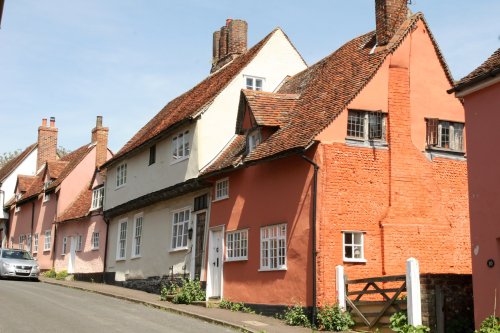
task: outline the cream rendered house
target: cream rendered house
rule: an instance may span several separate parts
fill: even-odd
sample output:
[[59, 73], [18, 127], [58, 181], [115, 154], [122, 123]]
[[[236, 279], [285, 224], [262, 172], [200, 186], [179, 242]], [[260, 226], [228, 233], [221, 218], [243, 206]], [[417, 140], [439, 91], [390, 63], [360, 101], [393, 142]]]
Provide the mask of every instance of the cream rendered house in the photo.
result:
[[218, 157], [234, 136], [234, 128], [241, 89], [275, 91], [287, 76], [291, 76], [305, 69], [307, 65], [281, 29], [277, 28], [253, 47], [247, 51], [247, 23], [240, 20], [228, 20], [222, 28], [214, 33], [213, 65], [210, 75], [190, 90], [170, 102], [148, 123], [107, 163], [104, 212], [109, 224], [106, 267], [109, 279], [143, 289], [157, 288], [160, 277], [173, 274], [205, 280], [205, 246], [208, 233], [208, 216], [211, 201], [209, 185], [197, 179], [200, 171]]

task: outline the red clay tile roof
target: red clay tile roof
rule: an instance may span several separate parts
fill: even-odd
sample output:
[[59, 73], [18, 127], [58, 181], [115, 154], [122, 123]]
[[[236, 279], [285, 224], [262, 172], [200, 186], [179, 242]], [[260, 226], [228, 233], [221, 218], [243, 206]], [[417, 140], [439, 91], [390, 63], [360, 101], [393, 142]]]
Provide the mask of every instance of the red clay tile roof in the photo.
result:
[[[300, 94], [300, 98], [284, 113], [288, 113], [288, 121], [282, 124], [271, 136], [261, 143], [248, 155], [244, 157], [244, 138], [236, 137], [232, 144], [211, 164], [201, 173], [205, 175], [232, 166], [285, 155], [289, 153], [302, 151], [313, 143], [316, 136], [332, 122], [362, 90], [374, 76], [388, 55], [395, 50], [409, 33], [414, 30], [418, 21], [422, 20], [429, 31], [422, 14], [418, 13], [407, 19], [389, 43], [390, 47], [384, 47], [375, 52], [371, 52], [375, 44], [375, 32], [371, 32], [351, 40], [333, 53], [304, 71], [294, 76], [284, 83], [277, 93], [282, 94]], [[264, 99], [263, 103], [268, 108], [269, 97], [263, 94], [253, 94], [252, 99]], [[432, 39], [438, 56], [445, 65], [444, 61], [434, 40]], [[248, 103], [253, 112], [252, 104], [260, 106], [260, 102], [253, 100]], [[447, 66], [443, 66], [451, 85], [451, 78]], [[243, 113], [245, 109], [240, 104], [239, 113]]]
[[17, 156], [5, 164], [0, 170], [0, 182], [4, 181], [23, 161], [37, 146], [37, 143], [35, 143], [29, 146]]
[[83, 189], [75, 199], [68, 207], [67, 209], [57, 216], [56, 221], [59, 222], [64, 222], [69, 220], [73, 220], [85, 217], [89, 214], [91, 206], [92, 198], [92, 194], [93, 192], [90, 188], [89, 190], [90, 184]]
[[275, 29], [262, 40], [249, 50], [209, 76], [190, 90], [181, 95], [170, 102], [154, 117], [143, 127], [118, 151], [114, 157], [106, 162], [104, 166], [109, 165], [121, 159], [125, 156], [146, 144], [151, 140], [158, 137], [173, 128], [181, 122], [193, 119], [209, 105], [228, 84], [249, 64], [262, 48], [278, 29]]
[[500, 47], [482, 64], [477, 68], [469, 74], [460, 80], [455, 84], [454, 88], [450, 89], [449, 92], [458, 91], [462, 90], [467, 87], [480, 82], [491, 77], [498, 75], [500, 72]]
[[18, 175], [17, 184], [17, 189], [21, 192], [26, 192], [28, 189], [33, 183], [36, 178], [35, 176], [23, 175]]
[[58, 161], [48, 161], [47, 163], [47, 167], [48, 177], [52, 179], [57, 179], [60, 175], [69, 162], [60, 160]]

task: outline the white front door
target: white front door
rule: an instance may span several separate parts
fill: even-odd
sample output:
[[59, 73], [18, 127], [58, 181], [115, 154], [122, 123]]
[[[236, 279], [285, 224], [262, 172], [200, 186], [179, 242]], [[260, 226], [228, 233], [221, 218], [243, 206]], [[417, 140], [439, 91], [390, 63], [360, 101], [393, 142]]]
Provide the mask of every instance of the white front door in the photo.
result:
[[217, 230], [215, 231], [211, 231], [209, 254], [209, 261], [210, 287], [211, 291], [208, 296], [212, 298], [221, 298], [222, 271], [223, 259], [223, 230]]
[[75, 266], [76, 250], [77, 238], [75, 237], [71, 237], [70, 251], [69, 255], [68, 264], [68, 273], [72, 274], [73, 273], [75, 272]]

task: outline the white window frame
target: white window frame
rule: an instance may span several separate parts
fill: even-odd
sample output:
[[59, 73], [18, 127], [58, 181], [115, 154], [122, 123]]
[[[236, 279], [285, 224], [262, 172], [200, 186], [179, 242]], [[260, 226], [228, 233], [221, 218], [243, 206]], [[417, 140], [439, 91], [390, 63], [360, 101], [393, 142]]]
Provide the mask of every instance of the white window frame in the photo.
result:
[[32, 238], [31, 234], [27, 234], [26, 237], [26, 248], [28, 252], [31, 252]]
[[[287, 270], [287, 250], [286, 248], [287, 244], [286, 240], [287, 234], [287, 224], [285, 223], [261, 227], [260, 230], [260, 267], [259, 271], [266, 271]], [[277, 255], [275, 264], [272, 263], [273, 261], [272, 253], [275, 248]], [[277, 246], [278, 247], [271, 247], [275, 241]], [[280, 252], [280, 249], [284, 252], [282, 256]]]
[[76, 251], [82, 251], [83, 249], [83, 235], [77, 235], [76, 238], [77, 240]]
[[[127, 237], [128, 219], [122, 219], [124, 220], [120, 220], [118, 225], [117, 246], [116, 259], [117, 261], [126, 259], [126, 253]], [[121, 255], [122, 245], [123, 243], [123, 256]], [[122, 224], [126, 227], [122, 230]]]
[[127, 181], [127, 163], [123, 163], [119, 165], [118, 165], [116, 169], [116, 182], [115, 184], [117, 189], [122, 187], [126, 185]]
[[44, 236], [44, 246], [43, 250], [44, 252], [52, 250], [51, 249], [51, 230], [46, 230]]
[[92, 193], [92, 201], [91, 210], [95, 210], [100, 208], [103, 206], [104, 192], [104, 186], [101, 186], [101, 187], [94, 189]]
[[[259, 91], [264, 91], [265, 82], [265, 78], [261, 77], [246, 75], [244, 75], [244, 83], [245, 89]], [[261, 83], [260, 90], [257, 86], [257, 82], [260, 81]], [[249, 80], [251, 81], [249, 84]]]
[[250, 153], [255, 150], [257, 146], [261, 143], [262, 139], [261, 138], [261, 133], [259, 128], [252, 130], [247, 136], [247, 147], [248, 153]]
[[225, 178], [223, 179], [217, 180], [215, 184], [215, 193], [214, 197], [215, 197], [214, 201], [222, 200], [228, 198], [229, 198], [229, 178]]
[[[345, 230], [347, 231], [342, 231], [342, 240], [343, 262], [367, 262], [364, 253], [365, 243], [364, 238], [365, 232], [361, 231]], [[346, 257], [346, 250], [347, 246], [351, 248], [352, 257]], [[360, 251], [360, 257], [356, 258], [354, 257], [354, 253], [356, 246]], [[351, 243], [346, 244], [346, 234], [351, 234], [351, 239], [352, 239]], [[355, 243], [355, 235], [360, 235], [361, 239], [360, 243]]]
[[33, 253], [37, 253], [38, 252], [39, 240], [39, 234], [37, 233], [36, 232], [34, 236]]
[[135, 215], [134, 219], [133, 232], [132, 246], [131, 253], [131, 258], [137, 258], [141, 257], [142, 253], [142, 249], [143, 231], [142, 233], [144, 222], [144, 218], [142, 213]]
[[50, 201], [50, 197], [51, 197], [50, 193], [48, 193], [44, 192], [43, 199], [43, 201], [44, 203]]
[[172, 137], [171, 143], [172, 145], [172, 160], [171, 165], [181, 161], [185, 160], [189, 158], [191, 152], [190, 135], [190, 129], [178, 133]]
[[62, 255], [63, 256], [65, 256], [65, 255], [67, 251], [67, 237], [63, 237], [62, 250], [61, 256]]
[[25, 235], [20, 235], [19, 238], [19, 246], [18, 244], [19, 249], [24, 250], [24, 245], [26, 237]]
[[[188, 232], [191, 219], [191, 207], [184, 207], [184, 208], [172, 211], [172, 231], [171, 244], [170, 251], [175, 251], [184, 250], [188, 249]], [[182, 212], [183, 221], [179, 220]], [[180, 227], [182, 227], [182, 233], [179, 232]], [[185, 218], [187, 212], [188, 214], [188, 219]], [[179, 238], [180, 240], [180, 246], [179, 243]]]
[[231, 231], [226, 233], [226, 261], [237, 261], [248, 260], [248, 229], [242, 229], [240, 230]]
[[92, 234], [91, 245], [91, 249], [94, 250], [98, 250], [99, 248], [100, 239], [100, 235], [99, 231], [94, 231]]

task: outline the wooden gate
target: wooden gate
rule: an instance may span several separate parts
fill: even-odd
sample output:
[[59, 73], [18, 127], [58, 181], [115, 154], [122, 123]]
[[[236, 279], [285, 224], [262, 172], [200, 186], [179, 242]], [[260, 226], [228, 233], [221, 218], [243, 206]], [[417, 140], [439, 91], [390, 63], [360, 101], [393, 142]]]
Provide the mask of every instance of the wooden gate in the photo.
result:
[[[397, 276], [389, 276], [351, 280], [345, 277], [346, 293], [346, 303], [348, 310], [352, 314], [354, 319], [359, 323], [359, 320], [369, 328], [373, 328], [377, 324], [387, 324], [390, 316], [395, 313], [406, 309], [406, 300], [400, 298], [406, 295], [406, 275], [399, 275]], [[385, 323], [380, 322], [382, 318], [386, 318]]]

